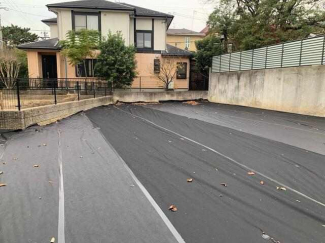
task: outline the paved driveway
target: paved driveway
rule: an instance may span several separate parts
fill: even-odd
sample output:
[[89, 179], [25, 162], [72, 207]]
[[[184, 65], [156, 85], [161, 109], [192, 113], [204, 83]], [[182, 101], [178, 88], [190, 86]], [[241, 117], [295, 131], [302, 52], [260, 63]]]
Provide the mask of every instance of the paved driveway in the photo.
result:
[[[1, 147], [0, 184], [8, 184], [0, 189], [0, 242], [49, 242], [53, 236], [59, 242], [209, 242], [325, 242], [325, 144], [325, 124], [324, 119], [239, 107], [212, 104], [203, 102], [195, 106], [178, 103], [170, 103], [154, 105], [122, 105], [97, 108], [47, 127], [34, 127], [12, 135], [5, 145]], [[176, 213], [169, 210], [171, 205], [178, 207]]]

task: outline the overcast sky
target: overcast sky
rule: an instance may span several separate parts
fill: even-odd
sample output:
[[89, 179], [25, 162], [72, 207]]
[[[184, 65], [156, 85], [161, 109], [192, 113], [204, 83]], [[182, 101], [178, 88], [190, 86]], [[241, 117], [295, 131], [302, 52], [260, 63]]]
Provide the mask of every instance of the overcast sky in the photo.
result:
[[[135, 5], [163, 12], [173, 14], [175, 17], [170, 28], [183, 28], [192, 29], [196, 31], [201, 31], [205, 26], [208, 16], [213, 10], [213, 5], [205, 4], [205, 0], [130, 0], [126, 0], [116, 1], [112, 0], [112, 2], [124, 2]], [[65, 2], [70, 0], [0, 0], [2, 7], [8, 8], [8, 11], [0, 10], [2, 23], [3, 27], [12, 24], [30, 28], [36, 33], [43, 36], [43, 32], [49, 30], [47, 26], [41, 22], [42, 19], [55, 17], [54, 13], [48, 11], [45, 5], [50, 3]]]

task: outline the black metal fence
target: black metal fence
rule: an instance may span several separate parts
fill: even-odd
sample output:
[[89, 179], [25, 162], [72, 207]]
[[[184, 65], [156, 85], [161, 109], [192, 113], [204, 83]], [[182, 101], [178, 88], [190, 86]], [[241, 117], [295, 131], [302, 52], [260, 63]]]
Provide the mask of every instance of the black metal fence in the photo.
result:
[[0, 110], [18, 110], [35, 107], [81, 100], [107, 96], [112, 94], [112, 85], [106, 81], [99, 79], [28, 79], [22, 79], [2, 79], [0, 89]]

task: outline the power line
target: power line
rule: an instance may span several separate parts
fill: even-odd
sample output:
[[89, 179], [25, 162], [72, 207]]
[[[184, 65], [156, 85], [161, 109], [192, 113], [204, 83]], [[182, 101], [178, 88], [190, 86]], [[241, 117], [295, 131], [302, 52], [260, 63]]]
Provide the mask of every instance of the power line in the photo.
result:
[[35, 16], [48, 18], [49, 16], [34, 14], [22, 11], [16, 9], [8, 8], [9, 9], [13, 11], [14, 11], [25, 14]]
[[[15, 7], [14, 3], [9, 0], [6, 0], [7, 4], [10, 5], [10, 8], [7, 8], [14, 11], [16, 11], [18, 10], [17, 7]], [[30, 19], [26, 19], [25, 16], [19, 14], [19, 16], [20, 16], [22, 20], [23, 18], [25, 22], [29, 23], [30, 26], [32, 26], [32, 23], [28, 20]]]

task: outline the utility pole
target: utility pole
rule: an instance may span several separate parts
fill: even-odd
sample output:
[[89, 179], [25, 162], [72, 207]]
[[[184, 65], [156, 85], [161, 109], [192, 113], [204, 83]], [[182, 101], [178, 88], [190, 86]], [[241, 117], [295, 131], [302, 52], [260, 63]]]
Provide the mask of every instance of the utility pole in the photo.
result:
[[[1, 21], [2, 23], [1, 19], [2, 21], [1, 16], [1, 12], [0, 15], [0, 49], [2, 50], [4, 46], [3, 37], [2, 29], [2, 25]], [[0, 10], [2, 9], [6, 11], [8, 11], [8, 8], [0, 6]], [[1, 6], [1, 2], [0, 4]]]

